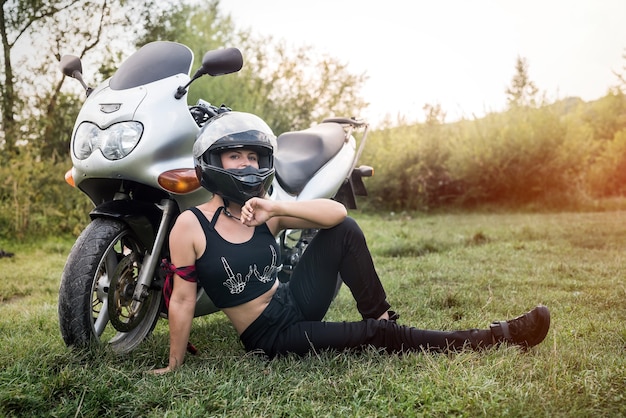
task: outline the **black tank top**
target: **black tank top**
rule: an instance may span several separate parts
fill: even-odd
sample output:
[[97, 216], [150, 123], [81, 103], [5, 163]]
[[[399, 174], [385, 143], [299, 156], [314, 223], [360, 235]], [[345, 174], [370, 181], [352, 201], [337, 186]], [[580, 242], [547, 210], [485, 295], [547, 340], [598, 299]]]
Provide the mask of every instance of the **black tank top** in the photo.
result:
[[206, 247], [204, 252], [196, 261], [196, 268], [198, 275], [198, 281], [217, 308], [226, 308], [240, 305], [254, 299], [270, 290], [274, 284], [277, 277], [277, 268], [279, 264], [279, 248], [274, 237], [266, 224], [255, 227], [254, 234], [249, 241], [239, 244], [227, 242], [214, 228], [223, 208], [218, 209], [210, 222], [197, 207], [189, 208], [199, 220], [206, 238]]

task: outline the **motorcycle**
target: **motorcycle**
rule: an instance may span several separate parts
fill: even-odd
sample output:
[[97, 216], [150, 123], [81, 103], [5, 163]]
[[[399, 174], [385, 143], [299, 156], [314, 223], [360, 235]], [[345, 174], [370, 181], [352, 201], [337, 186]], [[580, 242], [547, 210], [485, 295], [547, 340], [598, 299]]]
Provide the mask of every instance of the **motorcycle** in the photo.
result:
[[[86, 91], [87, 97], [75, 121], [70, 146], [72, 167], [65, 175], [66, 182], [86, 194], [94, 205], [90, 215], [91, 221], [78, 237], [69, 254], [62, 274], [59, 292], [58, 311], [61, 335], [67, 346], [81, 346], [93, 342], [108, 343], [114, 352], [123, 353], [133, 350], [150, 334], [161, 317], [167, 318], [162, 295], [164, 278], [159, 262], [169, 255], [168, 235], [180, 211], [209, 200], [211, 193], [201, 187], [195, 172], [192, 154], [193, 144], [201, 129], [217, 115], [232, 110], [224, 105], [215, 106], [201, 99], [190, 107], [186, 101], [188, 87], [201, 76], [222, 76], [240, 71], [244, 58], [237, 48], [228, 48], [210, 51], [203, 56], [201, 67], [190, 77], [194, 57], [191, 49], [179, 43], [159, 41], [147, 44], [127, 58], [112, 76], [93, 89], [83, 81], [81, 59], [70, 55], [63, 56], [60, 64], [64, 75], [77, 79]], [[362, 178], [373, 175], [372, 167], [356, 165], [366, 140], [368, 124], [353, 118], [330, 118], [311, 128], [278, 135], [275, 156], [276, 175], [270, 191], [270, 198], [282, 200], [306, 200], [314, 198], [334, 198], [350, 208], [356, 208], [355, 196], [367, 194]], [[316, 230], [288, 230], [277, 237], [281, 250], [280, 280], [286, 282]], [[219, 311], [203, 290], [199, 287], [195, 311], [196, 318]], [[358, 131], [360, 138], [357, 151], [355, 135]]]

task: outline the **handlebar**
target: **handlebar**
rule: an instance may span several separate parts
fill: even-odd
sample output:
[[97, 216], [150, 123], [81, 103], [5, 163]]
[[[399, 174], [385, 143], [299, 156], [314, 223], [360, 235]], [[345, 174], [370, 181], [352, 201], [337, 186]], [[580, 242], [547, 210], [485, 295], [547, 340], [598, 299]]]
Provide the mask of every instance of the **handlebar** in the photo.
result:
[[327, 118], [322, 121], [322, 123], [329, 122], [333, 122], [345, 125], [346, 124], [353, 126], [355, 128], [360, 128], [368, 125], [365, 121], [354, 118], [337, 117], [333, 117], [331, 118]]
[[233, 110], [223, 104], [219, 107], [211, 104], [201, 99], [200, 99], [196, 105], [189, 107], [189, 110], [196, 123], [197, 123], [200, 128], [210, 120], [218, 115]]

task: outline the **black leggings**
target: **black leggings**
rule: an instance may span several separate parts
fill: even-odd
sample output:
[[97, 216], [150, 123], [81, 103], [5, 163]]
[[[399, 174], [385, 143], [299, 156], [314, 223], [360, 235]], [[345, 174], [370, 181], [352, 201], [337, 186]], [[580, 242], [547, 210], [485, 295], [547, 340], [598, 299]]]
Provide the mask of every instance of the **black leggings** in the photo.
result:
[[[339, 350], [361, 348], [367, 346], [382, 348], [389, 352], [424, 350], [442, 351], [459, 349], [465, 346], [474, 348], [491, 346], [491, 330], [442, 331], [422, 330], [397, 324], [393, 321], [377, 320], [390, 306], [386, 299], [386, 295], [376, 271], [362, 231], [353, 219], [347, 217], [341, 224], [329, 229], [320, 230], [303, 254], [288, 283], [281, 283], [267, 308], [240, 336], [247, 351], [261, 351], [270, 357], [288, 353], [304, 354], [310, 351], [328, 349]], [[333, 299], [338, 272], [352, 293], [363, 320], [355, 322], [321, 322]]]

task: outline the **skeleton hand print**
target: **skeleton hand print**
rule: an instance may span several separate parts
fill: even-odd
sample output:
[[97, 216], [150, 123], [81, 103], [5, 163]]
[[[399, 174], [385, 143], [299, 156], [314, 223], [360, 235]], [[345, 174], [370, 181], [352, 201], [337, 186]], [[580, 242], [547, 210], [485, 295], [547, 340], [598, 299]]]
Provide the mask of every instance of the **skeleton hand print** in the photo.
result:
[[221, 257], [222, 264], [229, 278], [222, 284], [229, 289], [231, 294], [238, 294], [243, 292], [249, 280], [253, 275], [259, 282], [266, 283], [274, 280], [277, 269], [277, 254], [274, 247], [270, 245], [270, 250], [272, 255], [272, 259], [270, 265], [264, 267], [262, 275], [259, 273], [256, 264], [249, 267], [249, 270], [245, 277], [240, 273], [234, 273], [225, 257]]
[[235, 274], [230, 267], [227, 261], [224, 257], [221, 257], [221, 260], [229, 279], [222, 283], [230, 290], [230, 294], [238, 294], [242, 292], [245, 288], [246, 284], [250, 277], [252, 272], [250, 271], [244, 279], [241, 273]]
[[270, 246], [270, 248], [272, 255], [272, 260], [270, 265], [265, 267], [261, 276], [257, 269], [257, 265], [254, 265], [254, 274], [257, 279], [263, 283], [266, 283], [274, 279], [275, 273], [277, 270], [277, 256], [276, 251], [274, 247]]

